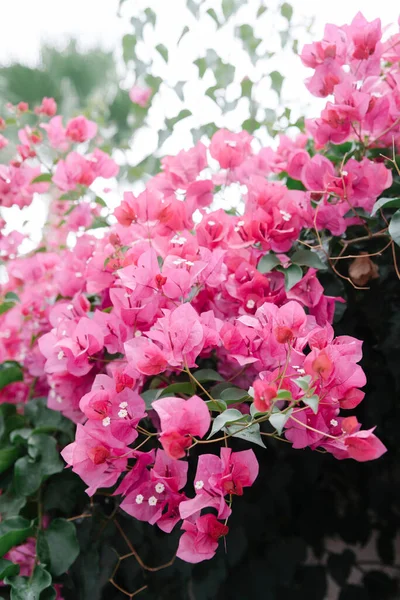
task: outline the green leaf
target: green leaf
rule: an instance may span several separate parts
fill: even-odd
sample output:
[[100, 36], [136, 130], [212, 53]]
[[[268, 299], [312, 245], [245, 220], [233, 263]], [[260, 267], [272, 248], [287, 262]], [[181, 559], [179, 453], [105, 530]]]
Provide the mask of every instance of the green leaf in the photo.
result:
[[240, 6], [240, 5], [244, 4], [246, 0], [222, 0], [222, 8], [223, 14], [226, 20], [227, 20], [237, 11]]
[[257, 120], [253, 118], [249, 118], [242, 122], [242, 129], [250, 133], [252, 133], [261, 127], [261, 123], [257, 121]]
[[392, 239], [396, 244], [400, 246], [400, 210], [397, 210], [392, 217], [390, 222], [389, 224], [388, 231]]
[[234, 437], [242, 439], [248, 442], [254, 443], [264, 448], [265, 446], [260, 433], [260, 425], [257, 423], [255, 423], [243, 429], [243, 425], [235, 424], [229, 425], [226, 429], [228, 433]]
[[181, 34], [179, 38], [178, 37], [177, 45], [179, 45], [179, 44], [183, 38], [189, 31], [189, 27], [187, 26], [186, 25], [183, 29]]
[[276, 397], [280, 400], [290, 400], [292, 399], [292, 395], [290, 391], [282, 389], [278, 391]]
[[25, 423], [24, 417], [16, 413], [16, 406], [8, 403], [4, 403], [0, 405], [0, 439], [4, 444], [8, 444], [8, 437], [11, 431], [15, 429], [23, 427]]
[[272, 413], [269, 419], [270, 424], [275, 428], [279, 435], [281, 435], [284, 427], [290, 416], [293, 410], [292, 408], [285, 413], [281, 412]]
[[156, 23], [156, 15], [154, 12], [151, 8], [146, 8], [144, 12], [146, 16], [147, 20], [147, 22], [151, 23], [153, 26], [154, 27]]
[[248, 77], [245, 77], [241, 82], [241, 96], [251, 98], [252, 93], [253, 83]]
[[184, 97], [183, 90], [184, 87], [187, 82], [183, 81], [179, 81], [174, 87], [174, 89], [176, 93], [181, 101], [184, 101]]
[[296, 265], [297, 264], [293, 264], [286, 268], [280, 268], [276, 269], [284, 273], [285, 279], [285, 288], [287, 292], [303, 278], [303, 272], [300, 266]]
[[313, 395], [309, 397], [306, 397], [306, 396], [302, 398], [303, 403], [310, 407], [314, 413], [315, 414], [319, 413], [318, 412], [319, 402], [319, 398], [317, 395]]
[[42, 591], [50, 587], [52, 579], [50, 574], [40, 565], [36, 565], [32, 577], [8, 577], [5, 579], [5, 583], [11, 586], [11, 600], [40, 600], [41, 594]]
[[15, 462], [19, 455], [19, 449], [13, 446], [10, 446], [6, 448], [0, 449], [0, 473], [2, 473], [8, 469]]
[[269, 253], [263, 256], [260, 260], [257, 266], [257, 270], [261, 273], [264, 274], [269, 272], [276, 266], [281, 264], [281, 263], [278, 257], [274, 254], [270, 252]]
[[51, 182], [52, 180], [52, 175], [49, 173], [44, 173], [34, 178], [31, 182], [32, 184], [36, 183], [47, 182]]
[[269, 74], [271, 79], [271, 87], [277, 94], [280, 98], [282, 86], [284, 78], [278, 71], [274, 71]]
[[79, 554], [79, 545], [76, 533], [75, 525], [71, 522], [61, 518], [58, 518], [53, 520], [48, 528], [44, 532], [45, 538], [48, 544], [50, 560], [49, 570], [52, 575], [58, 576], [66, 572], [76, 559]]
[[141, 396], [145, 403], [146, 409], [147, 410], [151, 410], [152, 408], [152, 402], [158, 399], [163, 390], [157, 389], [150, 389], [141, 393]]
[[258, 10], [256, 14], [257, 19], [258, 18], [264, 14], [268, 9], [267, 6], [263, 5], [261, 5]]
[[281, 15], [287, 19], [290, 23], [293, 14], [293, 10], [292, 6], [288, 3], [286, 3], [286, 2], [282, 4], [281, 9]]
[[310, 375], [306, 375], [293, 380], [303, 391], [308, 391], [309, 388], [311, 383], [311, 379], [312, 379]]
[[105, 201], [101, 197], [97, 196], [96, 196], [94, 200], [95, 203], [103, 207], [107, 207], [107, 205]]
[[28, 496], [36, 492], [40, 486], [42, 479], [40, 464], [36, 463], [27, 456], [24, 456], [16, 461], [14, 468], [14, 476], [13, 480], [15, 488], [16, 494], [20, 496]]
[[57, 447], [57, 443], [56, 439], [48, 435], [41, 433], [35, 433], [28, 439], [28, 452], [31, 458], [40, 461], [41, 476], [45, 477], [50, 476], [63, 470], [64, 464], [60, 457]]
[[194, 385], [190, 382], [179, 382], [170, 385], [163, 389], [159, 390], [161, 392], [158, 397], [167, 396], [173, 396], [176, 394], [182, 394], [192, 396], [195, 392]]
[[18, 575], [19, 571], [19, 565], [15, 564], [8, 560], [4, 559], [0, 559], [0, 581], [3, 581], [6, 577], [10, 577]]
[[156, 49], [162, 57], [167, 64], [168, 62], [169, 53], [168, 50], [164, 44], [158, 44], [156, 47]]
[[226, 389], [221, 392], [221, 398], [224, 402], [228, 403], [236, 403], [241, 401], [249, 397], [248, 391], [237, 388], [232, 387]]
[[5, 313], [9, 311], [11, 309], [15, 307], [15, 302], [9, 301], [7, 302], [5, 302], [0, 305], [0, 315]]
[[172, 118], [164, 120], [169, 130], [172, 130], [176, 123], [192, 115], [191, 111], [187, 109], [184, 109], [180, 111], [178, 115]]
[[101, 228], [105, 227], [109, 227], [109, 224], [106, 218], [99, 216], [95, 216], [93, 220], [91, 225], [87, 228], [89, 230]]
[[29, 401], [25, 407], [25, 415], [33, 424], [35, 428], [33, 433], [47, 433], [55, 431], [59, 431], [65, 433], [73, 439], [74, 433], [74, 427], [70, 420], [64, 417], [60, 412], [49, 409], [46, 405], [48, 399], [42, 398], [36, 398]]
[[211, 401], [212, 400], [206, 401], [206, 403], [210, 411], [218, 412], [220, 413], [224, 412], [227, 408], [227, 404], [221, 400], [218, 399]]
[[201, 383], [213, 381], [224, 381], [223, 377], [217, 372], [215, 370], [211, 369], [200, 369], [194, 372], [193, 371], [193, 375], [197, 380], [197, 381]]
[[400, 198], [380, 198], [380, 199], [376, 201], [373, 207], [371, 212], [371, 216], [373, 216], [377, 213], [379, 209], [384, 208], [400, 208]]
[[226, 424], [234, 422], [240, 420], [242, 420], [246, 417], [239, 410], [235, 409], [228, 409], [219, 415], [214, 419], [211, 432], [207, 439], [209, 439], [216, 433], [226, 426]]
[[259, 38], [255, 37], [253, 28], [247, 24], [243, 24], [235, 29], [235, 33], [242, 41], [244, 47], [247, 51], [250, 56], [253, 63], [254, 64], [257, 58], [256, 55], [256, 51], [262, 40]]
[[23, 380], [23, 371], [21, 366], [17, 363], [13, 361], [7, 361], [0, 364], [0, 389], [2, 389], [11, 383]]
[[21, 509], [25, 506], [26, 502], [26, 498], [17, 494], [11, 485], [0, 496], [0, 513], [3, 518], [13, 517], [18, 515]]
[[318, 269], [327, 269], [327, 267], [321, 260], [316, 252], [309, 250], [302, 249], [295, 252], [290, 258], [291, 262], [298, 265], [311, 267]]
[[199, 15], [199, 4], [193, 0], [187, 0], [187, 6], [188, 8], [197, 19]]
[[5, 294], [5, 299], [8, 301], [19, 302], [20, 300], [20, 299], [16, 293], [10, 291]]
[[220, 25], [218, 17], [214, 9], [212, 8], [211, 8], [206, 11], [206, 12], [214, 21], [217, 25], [217, 27], [220, 27]]
[[137, 41], [137, 37], [132, 34], [127, 34], [122, 38], [123, 58], [126, 64], [131, 60], [133, 60], [136, 56], [136, 52], [135, 50]]
[[27, 537], [31, 536], [33, 531], [33, 521], [30, 521], [19, 516], [15, 516], [4, 520], [0, 524], [0, 557], [4, 556], [12, 547], [17, 546], [23, 543]]
[[207, 63], [205, 58], [200, 58], [192, 62], [197, 66], [199, 73], [199, 77], [202, 78], [203, 78], [204, 75], [207, 68]]

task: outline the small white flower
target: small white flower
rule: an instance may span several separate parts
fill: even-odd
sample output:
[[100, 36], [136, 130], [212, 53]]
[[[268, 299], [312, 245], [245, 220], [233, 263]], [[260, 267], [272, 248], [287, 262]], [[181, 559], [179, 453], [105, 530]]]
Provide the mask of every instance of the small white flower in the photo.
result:
[[194, 264], [194, 262], [187, 260], [185, 262], [187, 266], [193, 266]]
[[183, 201], [185, 198], [186, 194], [186, 190], [178, 188], [178, 189], [175, 190], [175, 196], [177, 200]]
[[334, 427], [336, 427], [338, 425], [338, 421], [335, 419], [331, 419], [330, 424]]
[[128, 403], [126, 402], [121, 402], [119, 405], [120, 408], [124, 409], [128, 407]]
[[138, 330], [137, 330], [134, 335], [136, 336], [134, 337], [140, 337], [142, 334], [142, 332]]
[[62, 401], [63, 401], [61, 396], [57, 396], [56, 399], [57, 403], [60, 403], [61, 405]]
[[111, 422], [111, 421], [110, 417], [105, 417], [102, 421], [102, 425], [105, 427], [109, 426]]
[[137, 504], [141, 504], [142, 503], [144, 499], [143, 495], [139, 494], [138, 494], [135, 499], [135, 501]]
[[225, 143], [227, 146], [234, 148], [237, 146], [237, 142], [233, 140], [226, 140]]
[[62, 360], [65, 356], [65, 354], [63, 350], [60, 350], [57, 355], [58, 360]]
[[204, 486], [204, 482], [201, 480], [199, 480], [195, 482], [195, 489], [199, 490], [203, 488]]
[[165, 490], [165, 485], [162, 483], [157, 483], [155, 486], [155, 491], [160, 494]]
[[251, 299], [249, 299], [246, 304], [246, 307], [249, 309], [253, 309], [255, 305], [255, 301]]
[[81, 272], [77, 272], [76, 274], [75, 272], [75, 276], [76, 278], [80, 278], [82, 277], [82, 273]]
[[72, 310], [73, 308], [73, 304], [68, 304], [67, 307], [68, 310]]
[[209, 220], [208, 223], [209, 226], [214, 226], [216, 225], [215, 221]]
[[291, 215], [287, 212], [283, 210], [280, 210], [280, 214], [282, 215], [283, 220], [287, 222], [288, 221], [291, 219]]
[[121, 409], [118, 413], [118, 417], [123, 418], [127, 417], [128, 415], [128, 411], [125, 409]]
[[186, 262], [186, 260], [182, 258], [177, 258], [177, 259], [173, 261], [174, 266], [175, 265], [179, 265]]
[[125, 298], [130, 298], [130, 295], [127, 291], [124, 295]]
[[185, 244], [187, 240], [188, 239], [183, 236], [179, 236], [177, 233], [171, 240], [171, 242], [179, 245], [183, 245]]
[[237, 226], [239, 227], [243, 227], [245, 223], [245, 221], [241, 220], [239, 222], [238, 220]]
[[298, 368], [296, 369], [297, 371], [300, 375], [304, 375], [305, 374], [305, 370], [302, 368]]
[[157, 503], [157, 498], [155, 496], [151, 496], [148, 500], [148, 504], [151, 506], [155, 506]]

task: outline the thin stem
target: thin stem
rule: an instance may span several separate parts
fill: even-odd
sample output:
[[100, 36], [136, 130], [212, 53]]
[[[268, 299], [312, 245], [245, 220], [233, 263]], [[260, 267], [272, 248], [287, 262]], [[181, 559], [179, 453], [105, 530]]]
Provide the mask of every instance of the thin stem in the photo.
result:
[[197, 386], [203, 391], [211, 401], [215, 401], [214, 399], [209, 393], [200, 383], [191, 372], [187, 365], [186, 361], [184, 370], [189, 376], [195, 384]]

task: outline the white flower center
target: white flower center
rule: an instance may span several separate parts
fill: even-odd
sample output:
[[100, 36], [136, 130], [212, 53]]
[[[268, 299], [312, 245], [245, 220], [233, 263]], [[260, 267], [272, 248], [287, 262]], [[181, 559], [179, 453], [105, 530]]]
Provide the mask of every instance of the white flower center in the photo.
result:
[[186, 238], [177, 234], [171, 239], [171, 243], [174, 243], [180, 245], [184, 245], [188, 239]]
[[157, 503], [157, 498], [155, 496], [151, 496], [148, 500], [148, 504], [151, 506], [155, 506]]
[[111, 421], [110, 417], [105, 417], [102, 421], [102, 425], [105, 427], [109, 426]]
[[144, 499], [143, 495], [139, 494], [136, 497], [135, 501], [137, 504], [141, 504], [142, 503]]
[[204, 486], [204, 482], [201, 480], [199, 480], [195, 482], [195, 489], [199, 490], [203, 488]]
[[157, 483], [155, 486], [155, 491], [160, 494], [165, 490], [165, 485], [162, 483]]
[[123, 418], [127, 417], [128, 415], [128, 411], [125, 409], [121, 409], [118, 413], [118, 417]]
[[330, 424], [334, 427], [336, 427], [338, 425], [338, 421], [336, 419], [332, 419], [330, 422]]
[[65, 354], [63, 350], [62, 350], [58, 352], [57, 356], [58, 360], [62, 360], [65, 356]]
[[128, 403], [126, 402], [121, 402], [119, 405], [120, 408], [124, 409], [128, 407]]
[[280, 210], [280, 214], [281, 214], [284, 221], [289, 221], [291, 219], [291, 215], [287, 212], [283, 210]]
[[249, 309], [253, 309], [255, 305], [255, 301], [251, 299], [249, 299], [246, 304], [246, 307]]

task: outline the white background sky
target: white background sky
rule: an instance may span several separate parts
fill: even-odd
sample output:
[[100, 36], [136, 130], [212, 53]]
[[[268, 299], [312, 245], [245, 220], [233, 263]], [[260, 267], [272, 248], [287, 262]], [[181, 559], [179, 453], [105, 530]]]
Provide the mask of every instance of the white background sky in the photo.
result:
[[[0, 42], [0, 60], [2, 64], [13, 59], [32, 64], [37, 62], [41, 41], [59, 42], [72, 35], [78, 36], [84, 45], [89, 46], [98, 42], [109, 48], [113, 48], [119, 41], [123, 33], [129, 30], [129, 24], [117, 17], [118, 0], [69, 0], [65, 2], [58, 0], [19, 0], [12, 2], [8, 0], [0, 0], [2, 32]], [[296, 17], [315, 16], [314, 32], [317, 38], [321, 35], [324, 25], [327, 21], [339, 24], [347, 23], [357, 11], [361, 10], [368, 20], [379, 16], [384, 24], [396, 22], [399, 16], [400, 10], [397, 0], [323, 0], [291, 0]], [[179, 21], [179, 10], [173, 10], [175, 3], [178, 7], [183, 3], [179, 0], [153, 0], [143, 5], [151, 5], [168, 20]], [[144, 3], [136, 0], [126, 0], [126, 7]], [[248, 4], [253, 4], [252, 0], [248, 0]]]

